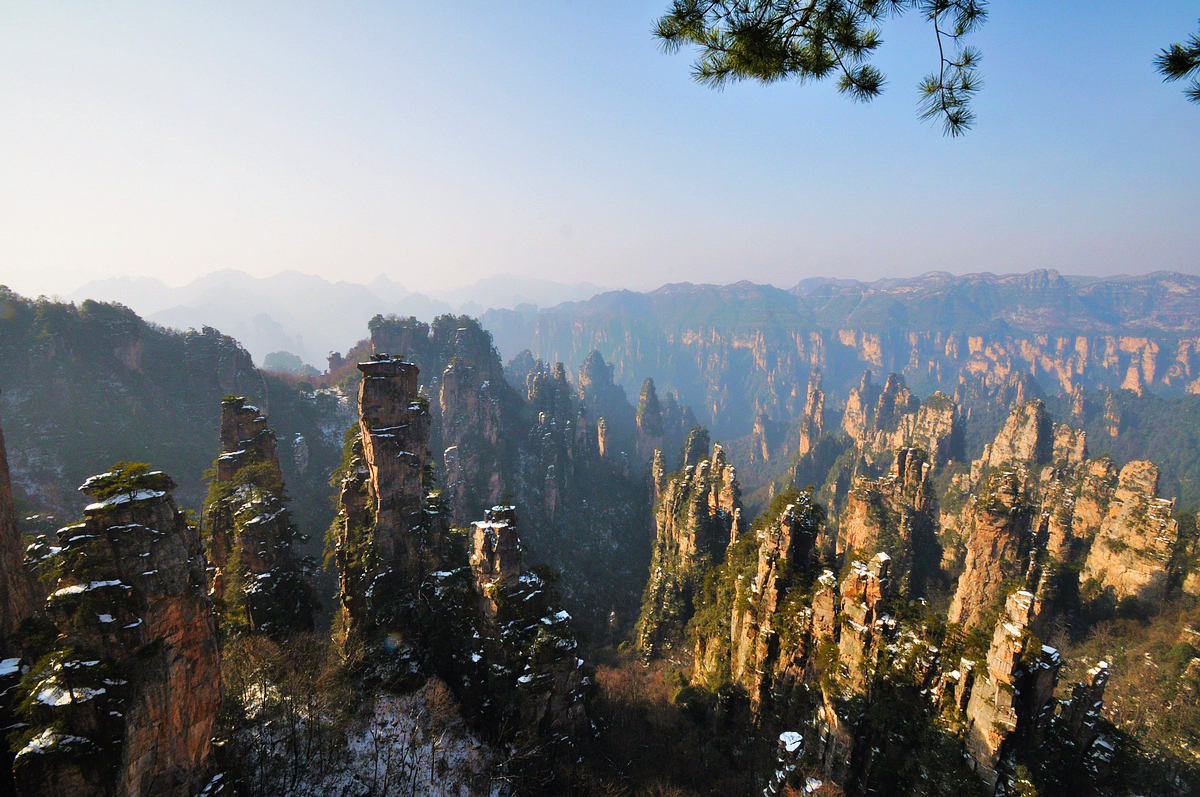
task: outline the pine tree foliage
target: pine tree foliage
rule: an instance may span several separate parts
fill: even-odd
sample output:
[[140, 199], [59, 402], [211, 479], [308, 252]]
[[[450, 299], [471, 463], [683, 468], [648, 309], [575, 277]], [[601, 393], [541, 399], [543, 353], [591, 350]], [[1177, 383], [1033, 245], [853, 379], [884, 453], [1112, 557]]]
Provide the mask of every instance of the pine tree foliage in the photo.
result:
[[673, 0], [670, 10], [659, 19], [654, 31], [668, 53], [690, 43], [701, 49], [692, 71], [698, 81], [718, 88], [733, 80], [751, 79], [766, 83], [795, 78], [801, 83], [837, 76], [838, 90], [861, 102], [879, 96], [886, 82], [885, 75], [869, 61], [882, 42], [880, 27], [884, 19], [913, 9], [931, 23], [938, 50], [938, 67], [919, 84], [919, 115], [922, 120], [940, 119], [946, 134], [957, 137], [969, 129], [975, 119], [968, 102], [981, 85], [978, 72], [979, 52], [961, 41], [987, 18], [986, 0], [724, 0]]
[[1156, 69], [1163, 75], [1165, 81], [1173, 81], [1193, 76], [1189, 85], [1185, 90], [1185, 95], [1192, 102], [1200, 103], [1200, 34], [1193, 34], [1185, 44], [1174, 44], [1162, 51], [1155, 59]]

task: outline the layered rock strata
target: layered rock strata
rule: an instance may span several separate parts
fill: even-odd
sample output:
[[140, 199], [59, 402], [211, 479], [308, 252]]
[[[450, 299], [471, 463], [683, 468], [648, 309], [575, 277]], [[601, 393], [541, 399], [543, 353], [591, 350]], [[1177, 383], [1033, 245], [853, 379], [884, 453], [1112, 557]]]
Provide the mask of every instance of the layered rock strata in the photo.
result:
[[916, 564], [924, 571], [930, 561], [935, 562], [940, 556], [932, 550], [936, 547], [937, 515], [935, 492], [931, 479], [932, 466], [926, 454], [921, 449], [903, 448], [898, 450], [888, 474], [880, 479], [858, 478], [847, 496], [842, 510], [837, 543], [838, 556], [850, 555], [857, 551], [866, 554], [876, 551], [886, 551], [893, 559], [892, 576], [895, 580], [907, 582]]
[[1030, 592], [1018, 591], [1008, 596], [1004, 612], [996, 626], [984, 665], [985, 671], [975, 678], [965, 713], [966, 748], [978, 773], [990, 792], [995, 791], [999, 778], [998, 767], [1007, 742], [1017, 736], [1032, 740], [1046, 727], [1055, 707], [1051, 703], [1061, 661], [1054, 648], [1039, 646], [1035, 650], [1028, 628], [1034, 616], [1034, 597]]
[[357, 365], [363, 376], [359, 391], [360, 421], [341, 485], [339, 514], [335, 522], [335, 557], [338, 567], [343, 630], [350, 636], [369, 632], [385, 612], [384, 605], [392, 601], [402, 601], [419, 586], [423, 575], [439, 567], [444, 518], [427, 518], [425, 458], [429, 435], [428, 403], [418, 394], [418, 369], [414, 364], [385, 356]]
[[98, 500], [85, 509], [84, 522], [62, 529], [51, 562], [58, 575], [46, 604], [46, 613], [60, 631], [54, 649], [26, 679], [31, 695], [26, 741], [14, 760], [20, 797], [81, 797], [88, 795], [190, 797], [199, 791], [213, 764], [212, 730], [221, 699], [219, 658], [212, 604], [208, 597], [200, 541], [171, 498], [172, 481], [162, 474], [134, 470], [115, 471], [91, 478], [81, 489]]

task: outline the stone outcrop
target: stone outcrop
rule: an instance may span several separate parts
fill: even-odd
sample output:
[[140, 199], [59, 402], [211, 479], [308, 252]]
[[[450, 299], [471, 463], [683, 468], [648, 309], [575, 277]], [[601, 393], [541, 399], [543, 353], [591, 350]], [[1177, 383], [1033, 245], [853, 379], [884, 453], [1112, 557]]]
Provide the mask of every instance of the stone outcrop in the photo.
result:
[[[756, 569], [752, 577], [738, 580], [732, 609], [729, 670], [733, 680], [745, 687], [755, 711], [767, 699], [771, 685], [771, 674], [776, 670], [781, 650], [779, 635], [804, 620], [796, 615], [783, 620], [787, 627], [776, 628], [777, 616], [790, 592], [810, 566], [823, 518], [820, 508], [815, 505], [808, 493], [799, 493], [794, 502], [787, 505], [775, 520], [754, 533], [759, 541]], [[715, 669], [710, 661], [706, 666], [710, 671]]]
[[364, 634], [374, 626], [385, 601], [403, 601], [419, 584], [423, 574], [437, 569], [441, 562], [442, 518], [428, 518], [424, 472], [426, 448], [429, 438], [428, 404], [418, 393], [418, 368], [413, 364], [384, 355], [358, 366], [363, 375], [359, 391], [360, 419], [358, 433], [341, 485], [335, 554], [339, 575], [343, 629], [349, 634]]
[[1054, 707], [1051, 701], [1061, 662], [1055, 649], [1043, 646], [1035, 650], [1028, 628], [1034, 614], [1034, 597], [1030, 592], [1018, 591], [1008, 596], [1003, 614], [996, 626], [984, 666], [986, 670], [975, 678], [965, 713], [966, 749], [990, 793], [995, 791], [1000, 775], [998, 771], [1005, 743], [1018, 735], [1031, 739], [1047, 725]]
[[516, 512], [513, 506], [494, 506], [486, 512], [484, 521], [473, 522], [471, 534], [470, 564], [485, 610], [489, 615], [494, 616], [498, 608], [495, 599], [496, 589], [509, 583], [520, 574], [522, 567], [522, 550], [516, 527]]
[[967, 542], [965, 564], [948, 612], [948, 621], [968, 627], [975, 626], [990, 613], [1008, 589], [1022, 582], [1025, 572], [1025, 565], [1032, 542], [1030, 528], [1033, 506], [1021, 471], [1003, 471], [995, 473], [972, 494], [963, 512], [963, 520], [959, 530]]
[[984, 470], [1008, 464], [1035, 464], [1049, 461], [1054, 451], [1055, 435], [1052, 422], [1043, 402], [1039, 399], [1034, 399], [1015, 408], [1010, 414], [1001, 430], [993, 441], [985, 446], [982, 457], [972, 465], [973, 478], [977, 479]]
[[[653, 656], [682, 645], [684, 628], [692, 613], [692, 599], [698, 586], [696, 582], [702, 564], [717, 562], [727, 545], [740, 531], [741, 494], [734, 467], [727, 462], [720, 446], [716, 444], [710, 457], [686, 466], [685, 470], [667, 483], [662, 491], [655, 514], [656, 534], [650, 575], [636, 632], [636, 643], [644, 655]], [[685, 461], [691, 457], [698, 443], [692, 439], [685, 455]]]
[[449, 498], [452, 520], [455, 525], [464, 525], [469, 518], [478, 517], [483, 508], [498, 503], [508, 491], [507, 479], [510, 475], [500, 444], [502, 432], [502, 405], [507, 389], [502, 380], [495, 383], [494, 376], [477, 367], [459, 362], [452, 362], [441, 375], [439, 397], [445, 478], [445, 491]]
[[551, 588], [536, 572], [522, 572], [521, 543], [518, 535], [516, 510], [510, 506], [497, 506], [488, 511], [484, 520], [474, 523], [471, 538], [470, 565], [483, 614], [484, 651], [489, 681], [503, 673], [499, 686], [515, 696], [516, 736], [520, 740], [538, 742], [571, 740], [583, 732], [588, 722], [584, 705], [586, 686], [570, 615], [559, 606]]
[[219, 658], [212, 604], [208, 596], [199, 537], [172, 501], [172, 481], [163, 474], [128, 469], [91, 478], [81, 489], [98, 500], [86, 508], [83, 522], [62, 529], [52, 561], [59, 576], [46, 603], [46, 613], [60, 632], [55, 651], [28, 680], [34, 699], [27, 720], [32, 727], [14, 762], [20, 797], [83, 797], [90, 795], [190, 797], [198, 792], [213, 765], [212, 730], [221, 699]]
[[839, 556], [849, 555], [856, 551], [864, 554], [884, 550], [892, 557], [892, 579], [905, 582], [913, 573], [914, 567], [923, 570], [941, 558], [931, 550], [936, 546], [937, 517], [935, 493], [930, 477], [932, 466], [924, 452], [918, 449], [903, 448], [898, 450], [889, 473], [880, 479], [857, 478], [845, 501], [840, 520], [837, 550]]
[[1082, 580], [1094, 578], [1104, 586], [1112, 590], [1116, 598], [1133, 597], [1153, 604], [1165, 599], [1170, 579], [1168, 568], [1178, 533], [1178, 522], [1171, 518], [1174, 502], [1157, 497], [1159, 470], [1152, 463], [1139, 461], [1127, 464], [1121, 471], [1116, 489], [1108, 503], [1108, 510], [1095, 536], [1081, 575]]
[[881, 606], [889, 590], [890, 557], [881, 551], [867, 563], [854, 560], [840, 585], [840, 621], [839, 654], [844, 666], [844, 673], [854, 690], [862, 690], [874, 671], [871, 660], [873, 643], [884, 633]]
[[662, 406], [659, 400], [653, 379], [647, 378], [643, 383], [639, 398], [636, 419], [637, 436], [635, 449], [638, 461], [643, 463], [652, 461], [655, 452], [663, 450], [666, 431], [664, 425]]
[[799, 434], [796, 455], [802, 457], [810, 453], [824, 432], [824, 413], [825, 395], [822, 389], [822, 379], [820, 370], [814, 368], [810, 374], [803, 413], [800, 418], [798, 430]]
[[[938, 391], [921, 403], [906, 386], [903, 377], [895, 373], [889, 374], [882, 391], [872, 385], [869, 372], [863, 376], [858, 387], [851, 389], [841, 427], [854, 439], [862, 453], [870, 458], [889, 454], [897, 448], [908, 447], [920, 448], [926, 452], [935, 468], [955, 457], [961, 457], [964, 443], [964, 426], [955, 400]], [[873, 404], [868, 402], [872, 395], [877, 396]]]
[[293, 542], [299, 537], [285, 502], [283, 477], [277, 454], [275, 437], [259, 409], [241, 397], [229, 396], [222, 401], [221, 452], [215, 463], [215, 479], [210, 489], [211, 502], [205, 507], [205, 526], [211, 570], [210, 591], [222, 623], [274, 634], [311, 629], [316, 603], [307, 580], [293, 554]]

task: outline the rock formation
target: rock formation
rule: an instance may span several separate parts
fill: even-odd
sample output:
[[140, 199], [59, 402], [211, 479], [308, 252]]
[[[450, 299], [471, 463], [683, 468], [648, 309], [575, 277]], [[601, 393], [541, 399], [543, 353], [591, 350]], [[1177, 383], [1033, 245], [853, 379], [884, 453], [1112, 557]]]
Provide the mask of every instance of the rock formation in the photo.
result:
[[837, 545], [838, 556], [851, 554], [856, 551], [866, 554], [883, 550], [892, 558], [892, 579], [906, 583], [916, 567], [923, 572], [940, 558], [940, 553], [935, 553], [937, 524], [935, 493], [931, 479], [932, 466], [924, 452], [913, 448], [898, 449], [889, 473], [881, 479], [858, 478], [847, 496], [841, 515]]
[[655, 451], [661, 451], [664, 446], [665, 431], [662, 410], [653, 379], [647, 378], [643, 384], [639, 398], [636, 419], [637, 434], [636, 451], [638, 461], [644, 463], [652, 460]]
[[1004, 426], [993, 441], [985, 446], [982, 457], [973, 464], [973, 478], [986, 469], [1014, 463], [1041, 463], [1051, 460], [1054, 449], [1055, 435], [1052, 422], [1043, 402], [1039, 399], [1034, 399], [1012, 410]]
[[418, 368], [410, 363], [382, 355], [358, 366], [363, 375], [359, 391], [360, 423], [341, 484], [339, 515], [336, 521], [336, 551], [344, 631], [349, 635], [367, 634], [386, 612], [385, 604], [409, 599], [425, 573], [439, 568], [444, 518], [426, 518], [425, 455], [429, 437], [428, 403], [418, 394]]
[[[729, 645], [731, 654], [728, 666], [732, 679], [745, 687], [755, 710], [767, 699], [771, 685], [770, 674], [776, 670], [781, 650], [780, 634], [791, 634], [794, 625], [802, 619], [793, 613], [801, 608], [792, 594], [793, 612], [779, 615], [791, 591], [802, 583], [811, 563], [818, 534], [824, 519], [821, 509], [813, 503], [808, 493], [799, 493], [793, 502], [787, 504], [775, 520], [755, 533], [758, 543], [757, 567], [752, 577], [738, 580], [733, 604]], [[713, 665], [709, 661], [706, 666], [711, 672]], [[705, 657], [701, 655], [696, 658], [703, 662]], [[775, 627], [782, 619], [783, 627]]]
[[503, 704], [505, 690], [516, 696], [516, 738], [539, 743], [568, 740], [578, 736], [588, 726], [584, 703], [585, 684], [570, 615], [559, 606], [550, 586], [537, 572], [523, 572], [515, 508], [497, 505], [487, 512], [485, 520], [474, 523], [471, 538], [470, 565], [483, 614], [484, 655], [488, 674]]
[[813, 369], [810, 374], [803, 413], [799, 422], [799, 439], [797, 445], [796, 455], [802, 457], [810, 453], [824, 432], [824, 413], [825, 395], [821, 388], [822, 383], [821, 372], [817, 369]]
[[1056, 651], [1032, 641], [1028, 629], [1034, 613], [1034, 595], [1023, 590], [1007, 596], [1004, 612], [996, 626], [984, 666], [987, 670], [975, 678], [965, 713], [967, 751], [990, 792], [995, 790], [999, 777], [998, 769], [1005, 742], [1019, 734], [1029, 739], [1045, 727], [1054, 707], [1051, 701], [1061, 662]]
[[1174, 502], [1157, 497], [1159, 470], [1150, 462], [1131, 462], [1121, 469], [1117, 487], [1108, 504], [1108, 510], [1095, 536], [1081, 575], [1081, 580], [1095, 579], [1107, 588], [1111, 588], [1116, 598], [1132, 597], [1151, 603], [1161, 602], [1166, 596], [1170, 575], [1168, 571], [1174, 546], [1178, 536], [1178, 522], [1171, 518]]
[[442, 373], [439, 400], [445, 476], [445, 491], [449, 497], [453, 524], [460, 525], [479, 515], [483, 508], [498, 503], [508, 491], [506, 480], [510, 475], [500, 444], [503, 424], [502, 417], [503, 402], [509, 390], [503, 381], [494, 382], [494, 375], [474, 366], [453, 360]]
[[489, 615], [494, 616], [498, 608], [495, 598], [497, 589], [510, 583], [522, 571], [522, 551], [516, 528], [516, 512], [513, 506], [496, 506], [486, 511], [485, 520], [472, 523], [470, 563], [480, 595], [485, 601], [484, 608]]
[[[683, 643], [683, 631], [692, 613], [692, 602], [703, 567], [717, 562], [728, 544], [739, 532], [741, 504], [740, 489], [733, 466], [727, 462], [720, 446], [716, 444], [710, 457], [686, 466], [685, 471], [668, 482], [663, 490], [655, 513], [656, 533], [649, 583], [646, 588], [636, 634], [637, 647], [648, 657], [676, 648]], [[689, 441], [685, 461], [695, 454], [699, 441], [697, 432]]]
[[46, 613], [60, 631], [54, 649], [26, 679], [32, 698], [26, 720], [31, 725], [14, 763], [20, 797], [82, 797], [86, 795], [156, 795], [190, 797], [198, 792], [213, 765], [212, 730], [221, 699], [219, 660], [212, 604], [208, 597], [199, 538], [171, 498], [172, 481], [162, 473], [124, 467], [88, 480], [81, 489], [98, 500], [86, 508], [83, 522], [62, 529], [52, 561], [58, 576], [46, 604]]
[[258, 408], [237, 395], [222, 400], [221, 445], [205, 516], [209, 559], [212, 567], [211, 594], [222, 624], [247, 627], [251, 630], [277, 634], [311, 629], [316, 604], [310, 587], [291, 549], [298, 536], [285, 503], [283, 477], [277, 454], [275, 437]]
[[966, 541], [965, 567], [960, 577], [947, 617], [948, 621], [968, 627], [975, 626], [992, 612], [1007, 590], [1023, 583], [1026, 562], [1032, 543], [1031, 529], [1032, 503], [1021, 471], [1003, 471], [991, 475], [986, 483], [979, 486], [966, 505], [960, 532]]
[[[918, 401], [905, 384], [903, 377], [895, 373], [889, 374], [882, 392], [872, 385], [869, 372], [863, 376], [858, 387], [851, 389], [841, 426], [857, 443], [862, 454], [871, 457], [888, 455], [897, 448], [907, 447], [920, 448], [926, 452], [935, 468], [940, 467], [949, 459], [962, 456], [964, 429], [955, 400], [939, 391], [922, 402]], [[873, 404], [867, 402], [871, 395], [878, 395]]]

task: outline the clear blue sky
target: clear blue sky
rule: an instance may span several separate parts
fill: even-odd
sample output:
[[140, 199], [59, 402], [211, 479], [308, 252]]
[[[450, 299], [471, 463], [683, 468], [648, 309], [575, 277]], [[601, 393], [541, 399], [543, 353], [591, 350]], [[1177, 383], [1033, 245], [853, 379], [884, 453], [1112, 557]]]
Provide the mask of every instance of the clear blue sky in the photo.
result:
[[415, 290], [444, 288], [501, 272], [647, 289], [671, 281], [726, 283], [744, 279], [787, 286], [813, 274], [870, 278], [936, 270], [1005, 272], [1052, 266], [1066, 273], [1200, 272], [1200, 106], [1185, 102], [1180, 85], [1163, 84], [1151, 65], [1158, 50], [1197, 31], [1200, 2], [1091, 3], [992, 2], [990, 20], [974, 39], [985, 55], [976, 129], [953, 140], [916, 119], [916, 82], [934, 66], [935, 47], [929, 27], [915, 16], [887, 23], [878, 63], [890, 78], [883, 98], [856, 105], [827, 85], [737, 85], [719, 93], [690, 81], [691, 53], [662, 55], [648, 31], [668, 0], [513, 0], [509, 2], [108, 2], [0, 2], [0, 281], [24, 293], [67, 293], [88, 280], [115, 275], [154, 276], [176, 285], [222, 267], [264, 276], [288, 269], [362, 282], [383, 273]]

